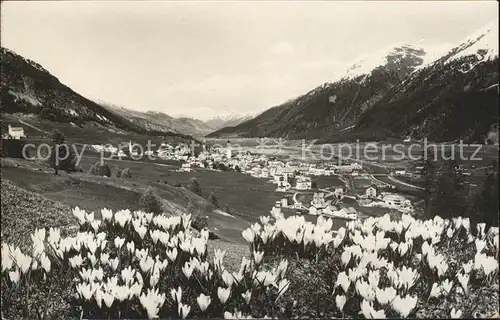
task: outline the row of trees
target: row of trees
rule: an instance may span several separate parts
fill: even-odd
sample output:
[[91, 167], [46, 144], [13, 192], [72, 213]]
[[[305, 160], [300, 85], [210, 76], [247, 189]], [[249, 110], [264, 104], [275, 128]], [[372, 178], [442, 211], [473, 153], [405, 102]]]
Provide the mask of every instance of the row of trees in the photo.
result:
[[480, 222], [486, 223], [487, 227], [492, 226], [498, 226], [499, 203], [498, 174], [498, 160], [494, 161], [487, 171], [486, 176], [481, 182], [476, 183], [476, 186], [472, 186], [465, 179], [461, 169], [456, 162], [452, 160], [444, 161], [434, 161], [431, 159], [426, 161], [424, 168], [424, 185], [426, 193], [425, 199], [426, 203], [426, 217], [429, 218], [438, 215], [444, 218], [450, 218], [460, 216], [464, 216], [469, 217], [473, 225]]

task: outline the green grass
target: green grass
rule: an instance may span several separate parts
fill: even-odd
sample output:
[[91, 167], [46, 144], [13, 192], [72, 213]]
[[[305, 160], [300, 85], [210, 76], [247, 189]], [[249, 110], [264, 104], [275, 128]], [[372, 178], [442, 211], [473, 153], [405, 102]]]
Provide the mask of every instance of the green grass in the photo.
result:
[[24, 248], [31, 244], [30, 234], [38, 228], [42, 228], [59, 227], [69, 232], [72, 226], [77, 226], [77, 221], [71, 214], [71, 210], [69, 206], [40, 195], [36, 193], [27, 191], [14, 185], [2, 176], [1, 187], [1, 221], [2, 225], [1, 230], [2, 241], [6, 241], [20, 246]]
[[[153, 178], [154, 172], [143, 176], [131, 167], [132, 173], [132, 179], [121, 179], [114, 177], [107, 178], [95, 176], [85, 173], [75, 173], [69, 174], [62, 172], [57, 176], [51, 173], [51, 169], [26, 160], [2, 159], [2, 163], [11, 162], [19, 163], [21, 167], [16, 167], [11, 163], [6, 167], [2, 167], [2, 178], [10, 181], [15, 185], [26, 190], [40, 194], [49, 199], [60, 202], [71, 208], [78, 206], [88, 211], [95, 211], [96, 217], [100, 217], [100, 209], [105, 208], [116, 210], [125, 209], [140, 210], [139, 199], [142, 193], [147, 187], [151, 186], [163, 201], [163, 209], [167, 212], [175, 214], [182, 213], [191, 213], [195, 215], [207, 215], [209, 219], [209, 228], [217, 234], [223, 240], [242, 243], [241, 231], [249, 226], [249, 221], [238, 216], [230, 217], [224, 216], [214, 211], [214, 207], [204, 199], [183, 188], [179, 188], [159, 183]], [[153, 166], [149, 164], [133, 163], [142, 166], [145, 173], [148, 167], [165, 168], [161, 166]], [[35, 171], [39, 168], [46, 171]], [[67, 214], [71, 214], [69, 210]]]

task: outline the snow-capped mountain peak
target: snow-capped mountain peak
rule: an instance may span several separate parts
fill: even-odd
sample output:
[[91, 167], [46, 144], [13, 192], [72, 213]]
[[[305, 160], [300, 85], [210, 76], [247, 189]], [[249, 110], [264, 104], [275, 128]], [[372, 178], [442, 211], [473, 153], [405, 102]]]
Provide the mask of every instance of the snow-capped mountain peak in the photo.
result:
[[486, 61], [494, 58], [498, 56], [498, 21], [494, 20], [470, 35], [455, 49], [456, 53], [451, 56], [447, 59], [447, 62], [452, 60], [471, 55], [477, 55], [479, 60]]
[[351, 62], [345, 72], [338, 75], [329, 81], [327, 82], [332, 83], [344, 79], [351, 79], [370, 74], [375, 69], [379, 67], [385, 67], [389, 66], [396, 69], [403, 66], [411, 68], [415, 68], [424, 63], [426, 52], [424, 49], [419, 46], [410, 44], [397, 44], [385, 47], [372, 54], [359, 56]]

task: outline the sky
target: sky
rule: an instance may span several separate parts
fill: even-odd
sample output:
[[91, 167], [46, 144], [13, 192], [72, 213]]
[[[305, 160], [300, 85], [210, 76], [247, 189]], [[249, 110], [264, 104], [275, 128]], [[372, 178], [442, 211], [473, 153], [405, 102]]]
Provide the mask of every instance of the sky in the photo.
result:
[[176, 2], [158, 1], [48, 1], [32, 2], [8, 1], [1, 4], [1, 45], [39, 63], [72, 89], [89, 98], [140, 111], [156, 110], [175, 116], [189, 116], [205, 120], [218, 116], [255, 114], [304, 93], [344, 72], [357, 58], [394, 44], [417, 44], [430, 51], [442, 50], [457, 44], [469, 34], [498, 17], [498, 3], [494, 1], [427, 1], [395, 2], [369, 1], [309, 2], [255, 1], [241, 2], [221, 1], [217, 2], [201, 1]]

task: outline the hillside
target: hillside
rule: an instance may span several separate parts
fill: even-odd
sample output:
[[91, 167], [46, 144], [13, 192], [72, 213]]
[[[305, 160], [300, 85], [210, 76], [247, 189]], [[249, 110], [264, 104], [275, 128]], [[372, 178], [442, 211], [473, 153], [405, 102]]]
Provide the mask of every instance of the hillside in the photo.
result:
[[6, 48], [0, 47], [1, 73], [1, 87], [0, 94], [2, 115], [7, 114], [18, 116], [22, 122], [23, 115], [36, 115], [39, 119], [81, 127], [104, 127], [114, 132], [119, 131], [130, 133], [158, 136], [168, 136], [183, 139], [190, 139], [189, 135], [153, 128], [145, 128], [130, 121], [121, 116], [82, 96], [65, 85], [39, 64], [25, 58]]
[[260, 137], [264, 136], [294, 139], [317, 139], [322, 142], [369, 140], [399, 139], [409, 137], [419, 139], [424, 137], [436, 141], [451, 141], [460, 139], [479, 142], [498, 142], [498, 136], [498, 35], [498, 28], [495, 22], [469, 36], [446, 54], [433, 61], [424, 50], [409, 46], [398, 47], [386, 55], [374, 55], [349, 68], [345, 75], [326, 83], [304, 95], [268, 110], [257, 117], [232, 128], [227, 127], [212, 133], [212, 137]]

